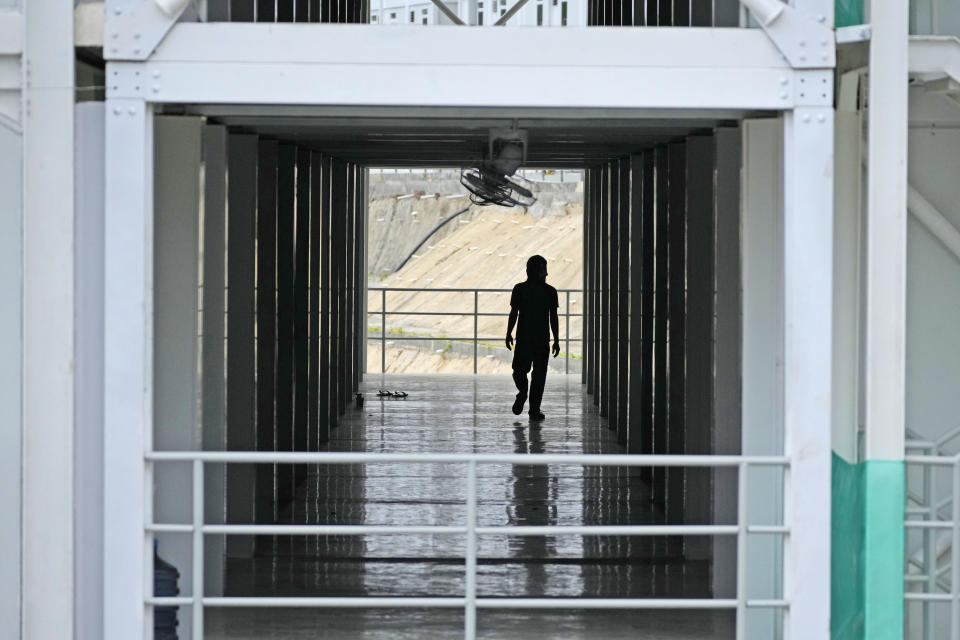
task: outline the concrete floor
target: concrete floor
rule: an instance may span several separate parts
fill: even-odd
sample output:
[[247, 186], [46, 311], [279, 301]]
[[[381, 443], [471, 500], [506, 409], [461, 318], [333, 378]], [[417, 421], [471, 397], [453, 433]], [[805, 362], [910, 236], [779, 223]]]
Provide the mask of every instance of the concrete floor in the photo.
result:
[[[379, 376], [366, 377], [364, 410], [350, 409], [327, 447], [332, 451], [408, 452], [615, 453], [622, 451], [575, 376], [549, 375], [542, 407], [547, 419], [538, 429], [510, 412], [514, 391], [509, 376]], [[257, 542], [261, 552], [253, 559], [228, 559], [226, 573], [227, 595], [445, 596], [463, 594], [463, 541], [459, 536], [269, 537]], [[477, 595], [488, 597], [709, 597], [709, 566], [682, 560], [676, 538], [568, 537], [480, 537]], [[649, 503], [650, 488], [629, 469], [561, 466], [484, 465], [479, 468], [478, 524], [635, 524], [664, 522], [662, 511]], [[281, 510], [281, 522], [345, 524], [463, 524], [463, 466], [453, 465], [312, 466], [293, 503]], [[206, 638], [326, 638], [377, 640], [456, 638], [463, 632], [461, 610], [265, 610], [209, 609], [206, 615]], [[505, 639], [709, 639], [734, 637], [733, 614], [725, 611], [566, 611], [479, 610], [478, 637]], [[375, 398], [378, 388], [399, 389], [411, 394], [405, 400]]]

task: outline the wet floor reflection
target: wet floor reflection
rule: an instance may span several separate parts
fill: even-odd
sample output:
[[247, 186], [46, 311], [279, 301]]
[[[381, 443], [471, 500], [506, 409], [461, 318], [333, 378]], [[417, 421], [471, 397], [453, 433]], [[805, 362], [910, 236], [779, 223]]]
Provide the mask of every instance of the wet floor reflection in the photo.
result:
[[[618, 453], [623, 451], [575, 377], [549, 376], [543, 406], [547, 419], [539, 429], [510, 414], [512, 380], [508, 377], [440, 376], [370, 376], [365, 409], [350, 410], [327, 447], [330, 451], [522, 453]], [[462, 536], [303, 536], [270, 538], [255, 558], [228, 558], [226, 572], [227, 595], [344, 596], [450, 596], [464, 593], [463, 537]], [[602, 536], [483, 536], [479, 538], [478, 594], [487, 597], [709, 597], [709, 568], [705, 563], [685, 562], [666, 539]], [[663, 510], [649, 501], [650, 490], [637, 470], [559, 465], [482, 465], [478, 471], [478, 521], [480, 525], [521, 525], [636, 524], [664, 522]], [[359, 524], [464, 524], [465, 481], [463, 465], [313, 465], [291, 504], [279, 510], [282, 523]], [[206, 617], [209, 638], [456, 638], [460, 632], [463, 617], [459, 611], [383, 610], [317, 611], [211, 610]], [[731, 638], [732, 618], [728, 612], [548, 612], [483, 610], [479, 615], [481, 638]], [[405, 400], [375, 398], [376, 388], [402, 389], [410, 394]]]

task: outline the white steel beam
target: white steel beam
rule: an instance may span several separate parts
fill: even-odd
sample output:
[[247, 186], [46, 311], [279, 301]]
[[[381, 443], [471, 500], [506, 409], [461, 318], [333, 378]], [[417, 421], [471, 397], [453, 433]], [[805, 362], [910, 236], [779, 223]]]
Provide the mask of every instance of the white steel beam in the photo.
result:
[[907, 237], [907, 167], [908, 79], [908, 9], [904, 4], [873, 1], [871, 5], [872, 36], [870, 56], [866, 254], [865, 418], [866, 422], [866, 459], [898, 460], [903, 458], [905, 433], [905, 364]]
[[[364, 25], [215, 23], [209, 24], [178, 23], [146, 63], [111, 63], [107, 75], [107, 95], [169, 103], [487, 107], [503, 107], [789, 109], [797, 103], [801, 89], [790, 66], [762, 32], [746, 29], [655, 28], [637, 29], [594, 28], [526, 29], [521, 39], [513, 29], [425, 29], [415, 26], [397, 26], [385, 31]], [[518, 60], [550, 60], [550, 66], [537, 63], [516, 64]], [[493, 90], [505, 82], [512, 84], [509, 92]]]
[[41, 640], [74, 636], [73, 452], [74, 436], [74, 100], [73, 3], [69, 0], [32, 0], [24, 5], [23, 166], [23, 295], [22, 518], [22, 637]]
[[785, 542], [784, 596], [791, 604], [784, 626], [787, 640], [830, 638], [831, 530], [831, 487], [833, 211], [833, 107], [801, 107], [784, 115], [784, 231], [784, 377], [783, 406], [786, 454], [792, 458], [785, 489], [784, 518], [792, 533]]
[[153, 564], [149, 537], [143, 526], [152, 519], [152, 469], [144, 464], [144, 454], [151, 446], [153, 404], [152, 400], [153, 230], [153, 125], [150, 105], [141, 100], [112, 100], [107, 100], [106, 125], [105, 258], [105, 350], [104, 457], [105, 461], [104, 582], [105, 598], [104, 639], [121, 640], [152, 636], [152, 619], [144, 605], [144, 599], [152, 590]]

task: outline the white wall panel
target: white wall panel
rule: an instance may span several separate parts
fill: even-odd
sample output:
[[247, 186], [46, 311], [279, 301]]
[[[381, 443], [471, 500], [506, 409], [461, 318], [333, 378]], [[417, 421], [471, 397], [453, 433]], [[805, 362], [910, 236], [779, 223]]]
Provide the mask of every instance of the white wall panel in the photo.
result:
[[21, 399], [22, 327], [21, 323], [22, 273], [22, 137], [18, 132], [0, 123], [0, 295], [5, 302], [0, 308], [0, 511], [4, 516], [0, 529], [0, 548], [5, 550], [4, 562], [0, 562], [0, 619], [15, 634], [20, 625], [21, 520]]

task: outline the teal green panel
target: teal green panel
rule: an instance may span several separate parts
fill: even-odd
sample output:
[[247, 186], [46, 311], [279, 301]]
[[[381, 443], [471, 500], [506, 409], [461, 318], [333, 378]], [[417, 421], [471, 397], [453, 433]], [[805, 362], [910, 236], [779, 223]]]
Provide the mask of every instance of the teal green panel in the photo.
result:
[[864, 467], [865, 526], [864, 547], [864, 569], [865, 637], [871, 640], [901, 639], [903, 634], [904, 590], [903, 572], [904, 554], [905, 481], [905, 466], [903, 461], [872, 460], [862, 463]]
[[863, 0], [835, 0], [835, 27], [842, 27], [863, 24], [864, 20], [863, 4]]
[[864, 539], [865, 533], [864, 514], [863, 465], [849, 463], [835, 453], [832, 457], [831, 556], [831, 640], [862, 640], [864, 636]]

